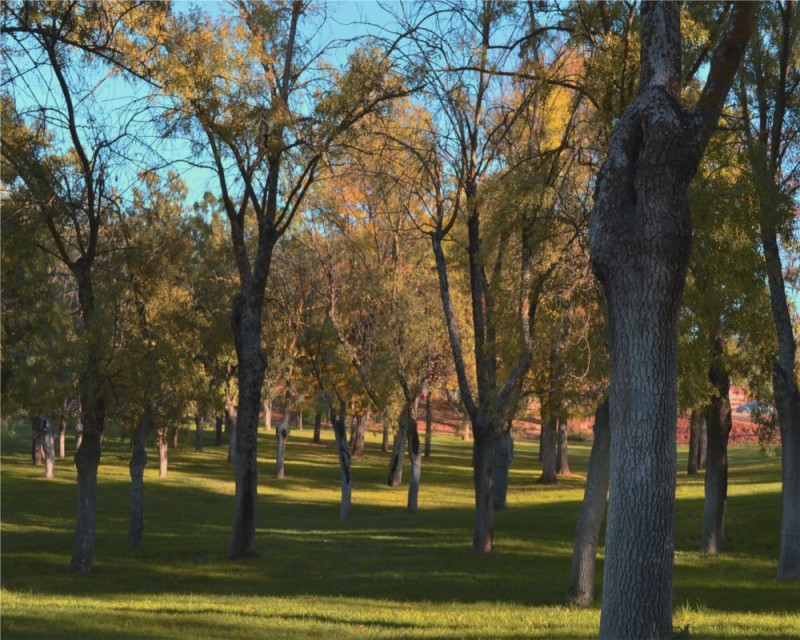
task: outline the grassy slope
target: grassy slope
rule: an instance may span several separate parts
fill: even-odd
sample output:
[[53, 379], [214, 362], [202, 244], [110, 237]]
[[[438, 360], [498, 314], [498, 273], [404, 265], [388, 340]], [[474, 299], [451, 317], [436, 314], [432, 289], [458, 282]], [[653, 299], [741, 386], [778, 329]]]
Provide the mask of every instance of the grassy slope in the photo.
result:
[[[95, 572], [88, 577], [68, 571], [76, 497], [75, 474], [69, 461], [58, 461], [56, 480], [44, 481], [42, 469], [30, 466], [28, 435], [2, 437], [2, 639], [17, 638], [318, 638], [589, 638], [596, 634], [600, 610], [576, 611], [563, 606], [570, 565], [571, 541], [583, 488], [589, 445], [571, 445], [572, 476], [553, 488], [535, 485], [539, 468], [533, 443], [518, 443], [507, 510], [496, 516], [496, 551], [488, 557], [471, 553], [472, 496], [469, 445], [441, 435], [434, 442], [434, 457], [424, 461], [419, 513], [405, 512], [405, 487], [393, 489], [383, 486], [388, 458], [379, 451], [377, 434], [369, 434], [367, 456], [354, 461], [353, 516], [349, 522], [338, 521], [338, 467], [332, 444], [311, 445], [309, 430], [291, 435], [286, 481], [272, 480], [274, 436], [261, 433], [258, 558], [234, 563], [225, 559], [232, 509], [233, 481], [225, 450], [209, 446], [199, 455], [187, 445], [171, 454], [169, 477], [159, 481], [153, 460], [145, 475], [145, 544], [140, 550], [127, 548], [129, 482], [126, 445], [109, 437], [101, 463]], [[691, 638], [800, 638], [800, 588], [775, 580], [780, 510], [779, 460], [764, 458], [752, 447], [733, 449], [727, 526], [728, 552], [719, 558], [704, 557], [697, 552], [703, 495], [702, 479], [679, 474], [675, 601], [675, 626], [689, 626]]]

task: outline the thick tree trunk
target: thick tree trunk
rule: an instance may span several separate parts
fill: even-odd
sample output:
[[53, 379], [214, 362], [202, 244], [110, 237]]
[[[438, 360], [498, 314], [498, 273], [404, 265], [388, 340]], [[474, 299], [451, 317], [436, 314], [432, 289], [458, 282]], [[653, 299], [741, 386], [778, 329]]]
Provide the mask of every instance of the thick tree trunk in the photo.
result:
[[97, 478], [97, 471], [99, 464], [101, 449], [99, 433], [95, 430], [87, 429], [83, 435], [81, 444], [75, 455], [75, 464], [77, 468], [78, 482], [78, 504], [75, 541], [71, 563], [73, 569], [87, 574], [92, 571], [95, 533]]
[[494, 510], [502, 510], [506, 508], [507, 494], [509, 482], [509, 474], [511, 465], [513, 461], [514, 449], [514, 443], [511, 431], [511, 420], [507, 426], [496, 445], [493, 472]]
[[556, 462], [556, 473], [559, 475], [569, 475], [570, 471], [568, 459], [568, 428], [566, 419], [560, 417], [558, 424]]
[[368, 415], [363, 415], [354, 418], [354, 432], [355, 434], [353, 448], [353, 454], [356, 456], [364, 456], [365, 436], [367, 427]]
[[312, 443], [319, 444], [321, 441], [322, 414], [319, 410], [318, 410], [315, 413], [314, 430]]
[[557, 444], [558, 418], [554, 416], [543, 419], [542, 436], [542, 461], [543, 465], [542, 472], [538, 481], [539, 484], [557, 484]]
[[780, 255], [775, 228], [768, 222], [775, 219], [774, 212], [763, 209], [768, 199], [762, 198], [762, 219], [761, 226], [762, 244], [766, 261], [773, 317], [778, 341], [778, 356], [773, 364], [772, 380], [781, 440], [782, 468], [782, 521], [777, 578], [787, 580], [800, 580], [800, 396], [795, 371], [796, 341], [787, 302]]
[[702, 412], [696, 409], [693, 409], [690, 416], [689, 443], [687, 472], [690, 476], [698, 473], [699, 469], [700, 434], [702, 421], [703, 421]]
[[331, 409], [330, 416], [337, 446], [339, 460], [340, 464], [341, 486], [341, 496], [340, 519], [345, 520], [349, 519], [351, 510], [351, 456], [347, 440], [347, 436], [345, 423], [346, 415], [346, 406], [344, 402], [341, 402], [338, 418]]
[[222, 445], [223, 435], [223, 417], [217, 414], [215, 421], [215, 433], [214, 446], [216, 447]]
[[724, 522], [727, 496], [728, 462], [727, 455], [728, 439], [732, 426], [731, 409], [729, 399], [730, 380], [722, 359], [722, 343], [720, 337], [714, 339], [712, 363], [709, 372], [709, 378], [715, 392], [711, 399], [707, 411], [708, 456], [705, 478], [705, 504], [701, 535], [701, 549], [704, 553], [717, 554], [723, 550], [724, 542]]
[[402, 481], [404, 448], [408, 437], [407, 428], [407, 423], [403, 417], [403, 412], [398, 422], [398, 430], [395, 436], [389, 466], [387, 484], [391, 487], [395, 487], [400, 485]]
[[490, 553], [493, 546], [494, 514], [493, 465], [497, 440], [487, 419], [486, 424], [479, 422], [475, 425], [473, 447], [473, 476], [476, 510], [473, 534], [473, 551], [480, 553]]
[[605, 511], [609, 480], [609, 460], [610, 438], [608, 399], [597, 408], [593, 427], [594, 439], [590, 455], [585, 491], [579, 515], [574, 542], [570, 583], [568, 593], [570, 603], [579, 607], [588, 607], [592, 605], [594, 597], [596, 558], [600, 532]]
[[700, 414], [699, 424], [698, 448], [697, 453], [697, 466], [698, 470], [705, 470], [707, 465], [707, 459], [708, 441], [707, 436], [708, 426], [704, 411]]
[[408, 495], [407, 507], [409, 511], [416, 512], [418, 509], [418, 499], [420, 486], [422, 458], [421, 452], [416, 413], [412, 406], [412, 411], [407, 415], [408, 451], [409, 459], [411, 468]]
[[195, 423], [195, 446], [196, 452], [203, 452], [203, 436], [204, 418], [199, 415], [195, 415], [194, 419]]
[[45, 479], [51, 479], [54, 477], [55, 453], [55, 425], [49, 417], [45, 417], [43, 424], [43, 442], [45, 466]]
[[472, 437], [472, 425], [469, 417], [465, 415], [462, 422], [462, 432], [461, 436], [463, 441], [469, 441]]
[[426, 401], [426, 427], [425, 434], [424, 457], [428, 459], [431, 455], [432, 439], [432, 393], [430, 389], [428, 391]]
[[255, 555], [255, 539], [257, 492], [257, 433], [261, 401], [261, 394], [266, 366], [266, 357], [261, 347], [261, 314], [262, 298], [257, 296], [255, 301], [249, 301], [241, 294], [234, 300], [232, 314], [232, 326], [236, 345], [239, 399], [237, 414], [235, 438], [235, 496], [233, 522], [228, 554], [230, 560]]
[[276, 429], [277, 446], [276, 449], [276, 479], [281, 480], [285, 478], [285, 468], [286, 446], [290, 433], [290, 429], [288, 419], [288, 414], [285, 413], [283, 419]]
[[129, 539], [129, 546], [136, 547], [141, 546], [144, 524], [143, 511], [144, 507], [143, 500], [143, 480], [144, 472], [147, 462], [146, 444], [153, 427], [152, 413], [149, 407], [144, 410], [138, 429], [134, 435], [131, 459], [129, 465], [131, 480], [131, 489]]
[[168, 447], [167, 428], [163, 428], [158, 430], [156, 441], [157, 439], [157, 446], [159, 454], [159, 478], [165, 478], [168, 474]]

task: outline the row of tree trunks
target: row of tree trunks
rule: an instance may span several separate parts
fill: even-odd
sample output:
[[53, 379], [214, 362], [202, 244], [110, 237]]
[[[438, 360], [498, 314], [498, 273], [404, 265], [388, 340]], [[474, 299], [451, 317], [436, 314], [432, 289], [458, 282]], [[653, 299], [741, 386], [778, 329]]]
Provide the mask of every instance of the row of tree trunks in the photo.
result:
[[599, 537], [605, 511], [609, 480], [609, 457], [610, 445], [609, 406], [607, 398], [596, 410], [593, 428], [594, 438], [589, 460], [584, 497], [579, 514], [574, 543], [571, 574], [568, 595], [570, 603], [579, 607], [589, 607], [593, 603], [595, 583], [596, 559]]

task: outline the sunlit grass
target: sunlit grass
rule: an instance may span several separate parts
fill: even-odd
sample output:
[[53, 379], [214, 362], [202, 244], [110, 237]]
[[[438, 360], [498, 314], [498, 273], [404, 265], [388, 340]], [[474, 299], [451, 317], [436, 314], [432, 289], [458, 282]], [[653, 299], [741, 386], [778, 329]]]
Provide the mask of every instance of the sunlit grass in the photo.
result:
[[[30, 465], [27, 434], [2, 437], [2, 638], [9, 638], [521, 638], [589, 638], [596, 635], [600, 609], [581, 611], [564, 606], [575, 522], [582, 496], [589, 444], [575, 443], [570, 448], [573, 475], [548, 488], [536, 484], [540, 469], [534, 443], [517, 443], [507, 510], [496, 515], [496, 551], [488, 557], [471, 553], [472, 497], [469, 445], [443, 435], [435, 440], [433, 458], [424, 461], [419, 513], [405, 511], [406, 487], [385, 487], [388, 457], [380, 452], [378, 434], [368, 435], [366, 456], [353, 460], [353, 519], [338, 520], [339, 472], [329, 433], [324, 445], [312, 445], [309, 430], [291, 435], [286, 481], [273, 480], [274, 434], [260, 434], [258, 558], [234, 563], [225, 558], [232, 514], [233, 475], [225, 447], [211, 447], [211, 433], [201, 455], [187, 445], [170, 453], [169, 477], [159, 480], [154, 461], [145, 473], [145, 545], [133, 550], [127, 547], [129, 474], [127, 445], [118, 438], [107, 438], [99, 476], [97, 537], [94, 574], [75, 575], [69, 571], [76, 495], [75, 474], [70, 461], [58, 461], [55, 480], [42, 480], [42, 469]], [[780, 514], [780, 460], [764, 457], [753, 447], [732, 449], [726, 554], [709, 558], [697, 552], [702, 511], [703, 479], [679, 473], [674, 626], [689, 629], [690, 638], [800, 638], [800, 587], [775, 580]]]

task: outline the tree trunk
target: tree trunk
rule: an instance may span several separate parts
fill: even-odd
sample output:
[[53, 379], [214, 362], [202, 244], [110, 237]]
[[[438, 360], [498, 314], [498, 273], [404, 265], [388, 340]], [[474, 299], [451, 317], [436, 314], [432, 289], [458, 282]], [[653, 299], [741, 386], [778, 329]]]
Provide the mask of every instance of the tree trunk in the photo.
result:
[[318, 409], [315, 413], [313, 440], [312, 442], [315, 444], [319, 444], [321, 441], [322, 414]]
[[561, 418], [558, 422], [556, 465], [556, 473], [559, 475], [569, 475], [570, 471], [568, 459], [568, 427], [566, 419]]
[[490, 553], [493, 547], [494, 513], [493, 467], [495, 452], [496, 438], [487, 419], [486, 423], [479, 422], [475, 425], [473, 445], [473, 479], [475, 495], [476, 513], [473, 534], [473, 551], [480, 553]]
[[418, 509], [418, 500], [421, 477], [421, 468], [422, 460], [415, 405], [415, 403], [409, 407], [410, 410], [407, 414], [406, 419], [408, 423], [406, 428], [408, 435], [408, 452], [411, 469], [410, 472], [407, 507], [409, 511], [416, 512]]
[[63, 460], [65, 457], [65, 439], [68, 423], [67, 416], [68, 418], [69, 400], [63, 400], [61, 418], [59, 424], [59, 458]]
[[702, 419], [702, 412], [693, 408], [690, 417], [689, 446], [687, 472], [690, 476], [698, 473], [699, 469], [700, 435]]
[[588, 607], [592, 605], [594, 597], [596, 558], [600, 532], [606, 505], [609, 479], [609, 459], [610, 437], [608, 400], [606, 399], [597, 409], [593, 426], [594, 438], [590, 455], [584, 496], [579, 515], [574, 542], [570, 583], [568, 593], [570, 604], [580, 607]]
[[697, 466], [698, 470], [705, 470], [707, 463], [707, 423], [705, 413], [701, 412], [699, 420], [699, 431], [697, 457]]
[[196, 452], [203, 452], [203, 434], [204, 418], [199, 415], [195, 415], [194, 419], [196, 428], [195, 435], [195, 444]]
[[367, 427], [368, 415], [364, 415], [354, 418], [355, 435], [353, 447], [353, 452], [355, 456], [363, 456], [365, 443], [365, 434]]
[[402, 482], [403, 464], [403, 450], [408, 436], [407, 431], [407, 422], [404, 420], [402, 412], [398, 424], [398, 431], [395, 436], [389, 466], [387, 484], [391, 487], [399, 486]]
[[358, 416], [355, 415], [351, 416], [349, 431], [349, 438], [348, 445], [352, 453], [355, 449], [356, 433], [358, 420]]
[[173, 433], [172, 448], [177, 450], [179, 447], [179, 442], [180, 424], [176, 424]]
[[44, 448], [43, 444], [44, 432], [44, 418], [37, 415], [32, 418], [32, 461], [35, 466], [41, 466], [44, 455]]
[[787, 580], [800, 580], [800, 394], [795, 373], [796, 340], [786, 297], [780, 253], [773, 221], [777, 217], [767, 204], [773, 200], [766, 194], [759, 194], [761, 198], [761, 235], [768, 276], [772, 311], [778, 344], [778, 355], [773, 364], [772, 377], [776, 409], [781, 438], [782, 472], [782, 521], [777, 578]]
[[471, 431], [472, 427], [469, 417], [465, 415], [462, 424], [462, 441], [469, 441], [472, 437]]
[[229, 398], [226, 402], [224, 410], [225, 412], [225, 429], [228, 434], [228, 452], [227, 461], [230, 463], [234, 463], [236, 459], [236, 437], [237, 411], [232, 402]]
[[76, 452], [80, 447], [82, 443], [83, 433], [83, 425], [81, 419], [79, 418], [76, 423], [76, 428], [75, 426], [76, 434], [76, 444], [75, 448]]
[[52, 479], [54, 476], [55, 454], [55, 425], [49, 417], [44, 419], [44, 431], [43, 442], [45, 466], [45, 479]]
[[351, 508], [351, 458], [348, 443], [345, 423], [346, 415], [346, 404], [341, 401], [338, 418], [331, 408], [330, 415], [336, 441], [340, 465], [341, 485], [341, 496], [340, 519], [345, 520], [349, 519]]
[[426, 427], [425, 434], [424, 455], [425, 459], [431, 457], [432, 435], [432, 394], [430, 388], [428, 391], [426, 401]]
[[712, 362], [709, 372], [709, 379], [714, 389], [714, 393], [707, 409], [708, 454], [705, 478], [705, 503], [701, 536], [701, 549], [704, 553], [715, 554], [722, 552], [724, 544], [724, 522], [727, 494], [728, 464], [727, 453], [728, 439], [732, 426], [731, 409], [729, 399], [730, 380], [721, 355], [723, 348], [721, 338], [717, 335], [714, 340]]
[[508, 489], [510, 468], [513, 460], [514, 450], [514, 443], [511, 431], [511, 419], [508, 424], [496, 446], [493, 470], [494, 510], [502, 510], [506, 508], [507, 493]]
[[129, 465], [131, 480], [131, 490], [129, 540], [129, 546], [136, 547], [141, 546], [143, 530], [143, 480], [144, 472], [147, 462], [146, 444], [153, 427], [153, 422], [151, 410], [148, 406], [144, 411], [138, 428], [134, 436], [131, 459]]
[[542, 472], [538, 481], [539, 484], [557, 484], [557, 444], [558, 418], [553, 416], [543, 420], [542, 437], [542, 443], [543, 465]]
[[545, 425], [544, 420], [540, 419], [540, 425], [538, 441], [539, 442], [538, 455], [538, 461], [543, 462], [544, 458], [544, 441]]
[[158, 430], [157, 437], [157, 444], [159, 455], [159, 478], [163, 478], [167, 477], [168, 471], [168, 447], [167, 428], [162, 428]]
[[223, 435], [223, 416], [217, 415], [215, 422], [215, 433], [214, 446], [216, 447], [222, 445]]
[[283, 419], [276, 429], [277, 446], [276, 453], [276, 479], [281, 480], [285, 478], [285, 468], [286, 446], [290, 433], [290, 429], [288, 419], [288, 414], [285, 413]]
[[269, 398], [264, 399], [263, 403], [265, 430], [268, 434], [272, 428], [272, 398], [268, 397]]
[[255, 541], [257, 490], [257, 432], [261, 402], [261, 394], [266, 366], [266, 357], [261, 347], [261, 307], [264, 300], [260, 297], [251, 303], [240, 293], [233, 302], [232, 325], [236, 344], [239, 399], [235, 435], [235, 497], [233, 522], [228, 554], [231, 560], [255, 555]]
[[390, 424], [391, 422], [385, 414], [382, 417], [382, 443], [381, 450], [385, 453], [389, 452], [389, 438]]
[[303, 413], [302, 409], [297, 411], [297, 420], [296, 425], [298, 430], [301, 432], [303, 431]]

